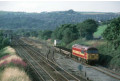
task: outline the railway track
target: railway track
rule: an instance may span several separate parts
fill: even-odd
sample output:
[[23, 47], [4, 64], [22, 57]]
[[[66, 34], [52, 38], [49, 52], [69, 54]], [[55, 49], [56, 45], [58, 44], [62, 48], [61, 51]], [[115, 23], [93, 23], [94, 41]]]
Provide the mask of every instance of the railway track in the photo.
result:
[[[46, 60], [46, 63], [49, 63], [49, 66], [51, 66], [54, 70], [55, 71], [60, 74], [59, 76], [61, 75], [62, 77], [65, 78], [66, 80], [69, 81], [69, 80], [80, 80], [70, 75], [70, 74], [66, 73], [64, 70], [61, 69], [60, 67], [58, 67], [56, 64], [53, 63], [52, 61], [48, 60], [45, 59], [44, 57], [42, 58], [45, 63], [45, 60]], [[38, 52], [32, 49], [31, 50], [34, 51], [37, 54]], [[61, 81], [64, 81], [64, 80], [61, 80]], [[57, 81], [60, 79], [56, 80]], [[37, 57], [38, 55], [36, 55]], [[40, 54], [39, 54], [40, 55]], [[42, 56], [41, 57], [42, 57]], [[44, 59], [43, 58], [44, 58]]]
[[[116, 73], [103, 67], [93, 66], [87, 64], [82, 64], [86, 66], [95, 69], [107, 75], [110, 76], [118, 80], [120, 80], [120, 74]], [[57, 49], [56, 51], [61, 52], [61, 49], [58, 48], [54, 48]], [[66, 52], [66, 50], [62, 49], [63, 52], [62, 53], [65, 53]], [[81, 62], [72, 58], [72, 60], [78, 61], [76, 61], [81, 63]], [[36, 43], [41, 43], [41, 42], [35, 41]], [[67, 54], [69, 54], [70, 52], [67, 51]], [[33, 40], [34, 41], [34, 40]]]
[[[88, 78], [82, 75], [78, 75], [78, 74], [76, 74], [69, 70], [69, 71], [66, 71], [64, 68], [61, 67], [61, 65], [59, 63], [57, 63], [54, 58], [54, 54], [59, 53], [55, 51], [55, 48], [53, 46], [49, 46], [46, 43], [42, 43], [43, 42], [35, 41], [36, 43], [40, 43], [41, 45], [45, 47], [41, 49], [41, 51], [40, 51], [40, 49], [37, 48], [32, 48], [38, 51], [38, 52], [42, 52], [42, 49], [47, 49], [46, 52], [45, 56], [47, 58], [47, 61], [49, 59], [50, 61], [54, 62], [55, 64], [64, 70], [69, 74], [71, 74], [71, 76], [82, 79], [84, 81], [87, 80]], [[33, 40], [31, 41], [31, 39], [24, 39], [25, 42], [30, 42], [31, 43]], [[83, 78], [83, 79], [82, 79]]]
[[[16, 48], [15, 46], [15, 48], [19, 53], [19, 55], [21, 55], [20, 53], [23, 53], [22, 56], [23, 57], [26, 59], [27, 59], [28, 62], [31, 63], [31, 66], [33, 66], [35, 71], [36, 71], [37, 74], [40, 74], [38, 75], [45, 80], [42, 81], [45, 81], [46, 78], [45, 77], [48, 77], [49, 75], [49, 80], [54, 81], [52, 80], [57, 81], [84, 81], [86, 80], [81, 80], [72, 75], [67, 72], [62, 68], [49, 59], [47, 58], [46, 60], [46, 58], [42, 53], [38, 51], [33, 47], [26, 44], [23, 44], [25, 43], [21, 41], [17, 39], [18, 40], [13, 41], [16, 42], [15, 44], [17, 43], [19, 45], [15, 45], [18, 47]], [[35, 68], [35, 65], [39, 65], [37, 66], [40, 67], [44, 72], [45, 74], [44, 79], [42, 74], [41, 76], [39, 70]], [[35, 64], [32, 64], [33, 63], [29, 60], [31, 60], [35, 62]]]
[[[120, 80], [120, 74], [116, 73], [106, 68], [103, 67], [99, 65], [94, 65], [93, 67], [92, 65], [89, 65], [85, 63], [81, 63], [79, 60], [76, 60], [77, 59], [71, 58], [73, 60], [87, 66], [87, 67], [89, 67], [99, 71], [118, 80]], [[67, 54], [71, 52], [67, 52]], [[64, 51], [63, 49], [62, 50]], [[65, 53], [65, 52], [62, 52]], [[66, 51], [66, 50], [65, 50]]]
[[[68, 72], [57, 63], [53, 57], [55, 56], [53, 56], [54, 54], [53, 55], [51, 54], [50, 53], [48, 58], [49, 59], [47, 59], [49, 63], [50, 65], [51, 63], [51, 66], [57, 67], [56, 66], [62, 68], [60, 69], [62, 70], [58, 69], [62, 72], [61, 74], [66, 76], [67, 77], [66, 75], [71, 75], [69, 76], [73, 77], [77, 79], [78, 78], [82, 80], [80, 81], [85, 81], [85, 79], [82, 79], [81, 76], [77, 76], [73, 75]], [[63, 74], [63, 71], [67, 73]], [[49, 58], [50, 56], [51, 55], [51, 56], [53, 58]], [[53, 64], [55, 64], [55, 66], [54, 65]]]
[[52, 77], [51, 79], [51, 75], [50, 77], [48, 73], [46, 73], [46, 72], [41, 66], [41, 65], [37, 63], [39, 62], [34, 61], [36, 62], [32, 62], [35, 60], [31, 57], [27, 55], [30, 53], [26, 52], [26, 50], [24, 50], [22, 46], [20, 46], [18, 42], [14, 41], [16, 45], [15, 47], [14, 47], [18, 55], [25, 59], [25, 61], [26, 59], [29, 65], [30, 65], [37, 75], [40, 81], [49, 81], [47, 80], [51, 81], [55, 81]]

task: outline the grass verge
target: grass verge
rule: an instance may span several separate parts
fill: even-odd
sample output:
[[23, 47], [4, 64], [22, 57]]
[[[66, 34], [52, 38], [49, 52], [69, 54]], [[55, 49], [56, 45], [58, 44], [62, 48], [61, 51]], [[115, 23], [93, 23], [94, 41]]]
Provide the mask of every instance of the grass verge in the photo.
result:
[[6, 47], [1, 50], [0, 51], [0, 81], [31, 81], [31, 79], [25, 70], [26, 70], [27, 65], [23, 60], [23, 59], [16, 55], [16, 51], [12, 48], [9, 46], [7, 47]]

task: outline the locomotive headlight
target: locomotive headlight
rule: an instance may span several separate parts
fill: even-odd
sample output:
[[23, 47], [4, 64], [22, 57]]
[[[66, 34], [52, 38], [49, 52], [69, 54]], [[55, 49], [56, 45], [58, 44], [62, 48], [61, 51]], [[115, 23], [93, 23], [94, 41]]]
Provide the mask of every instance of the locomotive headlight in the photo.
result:
[[87, 58], [90, 60], [97, 60], [98, 58], [98, 54], [88, 54]]

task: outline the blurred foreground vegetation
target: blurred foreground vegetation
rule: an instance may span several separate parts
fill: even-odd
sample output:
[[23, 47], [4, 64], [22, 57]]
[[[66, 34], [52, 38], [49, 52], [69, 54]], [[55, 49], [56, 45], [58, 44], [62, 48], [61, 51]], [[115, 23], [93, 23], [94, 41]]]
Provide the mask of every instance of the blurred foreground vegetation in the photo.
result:
[[1, 50], [0, 51], [0, 81], [31, 81], [31, 80], [28, 75], [26, 69], [27, 71], [27, 65], [23, 60], [23, 59], [16, 55], [16, 51], [14, 49], [9, 46], [6, 47]]

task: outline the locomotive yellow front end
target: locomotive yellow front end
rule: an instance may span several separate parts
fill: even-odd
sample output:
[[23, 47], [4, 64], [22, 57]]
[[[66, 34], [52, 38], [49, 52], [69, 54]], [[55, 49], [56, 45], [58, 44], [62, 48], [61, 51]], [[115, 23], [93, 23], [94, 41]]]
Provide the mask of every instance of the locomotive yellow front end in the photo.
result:
[[99, 59], [99, 55], [97, 54], [88, 54], [87, 56], [88, 60], [98, 60]]
[[98, 61], [99, 60], [99, 56], [98, 51], [96, 48], [89, 48], [87, 51], [87, 59], [89, 63], [93, 63], [92, 62], [94, 63]]

